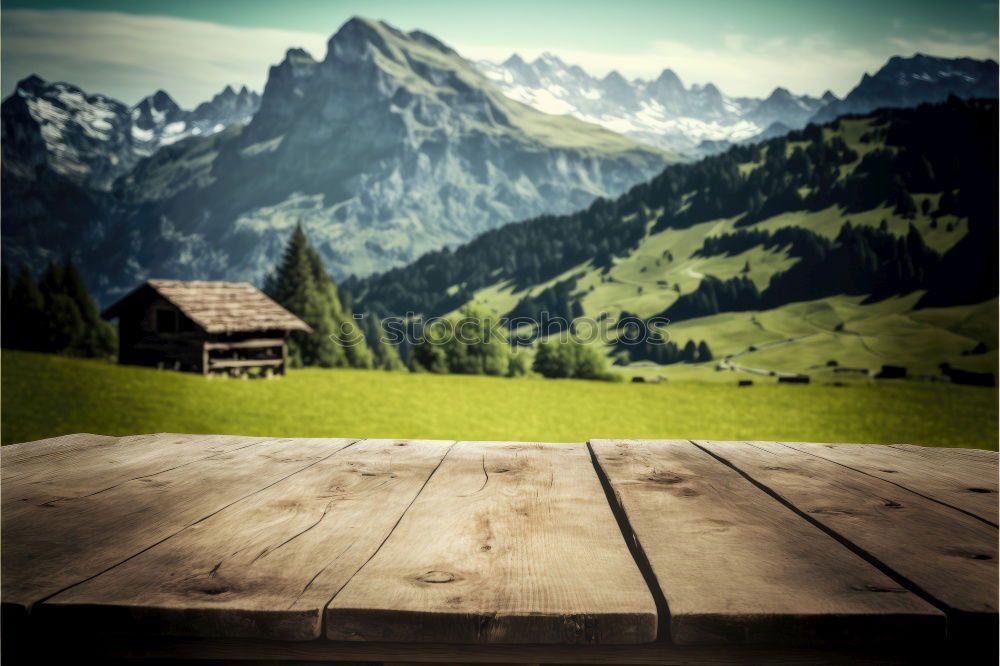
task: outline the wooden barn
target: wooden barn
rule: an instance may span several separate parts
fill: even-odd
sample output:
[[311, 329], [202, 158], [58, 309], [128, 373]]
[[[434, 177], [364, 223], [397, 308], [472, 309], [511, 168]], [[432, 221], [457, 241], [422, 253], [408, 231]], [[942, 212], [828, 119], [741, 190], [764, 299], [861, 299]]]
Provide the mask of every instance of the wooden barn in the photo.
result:
[[311, 331], [310, 327], [249, 283], [194, 281], [150, 280], [102, 312], [104, 319], [119, 319], [119, 362], [124, 364], [159, 367], [206, 374], [222, 373], [234, 376], [284, 374], [287, 362], [287, 336], [292, 331]]

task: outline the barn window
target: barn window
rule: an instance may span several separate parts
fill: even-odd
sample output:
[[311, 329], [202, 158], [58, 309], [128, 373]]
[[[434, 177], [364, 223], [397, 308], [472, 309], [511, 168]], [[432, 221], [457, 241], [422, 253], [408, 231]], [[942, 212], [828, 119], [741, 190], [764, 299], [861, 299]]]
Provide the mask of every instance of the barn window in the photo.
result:
[[173, 310], [156, 310], [155, 314], [156, 326], [157, 332], [166, 333], [176, 333], [178, 330], [178, 319], [177, 312]]

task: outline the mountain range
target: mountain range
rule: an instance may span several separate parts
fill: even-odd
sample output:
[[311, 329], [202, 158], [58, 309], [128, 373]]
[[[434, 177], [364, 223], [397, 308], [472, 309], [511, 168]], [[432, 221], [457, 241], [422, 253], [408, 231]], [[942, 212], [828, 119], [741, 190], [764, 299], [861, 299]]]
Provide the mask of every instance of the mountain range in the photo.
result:
[[907, 108], [930, 102], [944, 102], [951, 94], [963, 99], [998, 97], [998, 63], [993, 60], [979, 60], [968, 58], [949, 59], [917, 54], [911, 58], [893, 57], [873, 75], [865, 74], [859, 84], [842, 100], [833, 100], [818, 111], [812, 119], [815, 122], [827, 122], [841, 115], [867, 113], [875, 109], [888, 107]]
[[[470, 62], [426, 32], [401, 32], [384, 22], [354, 18], [330, 38], [326, 55], [320, 60], [301, 49], [290, 49], [282, 62], [270, 68], [263, 95], [229, 88], [192, 111], [183, 110], [162, 90], [133, 106], [68, 85], [29, 77], [3, 103], [3, 263], [8, 266], [28, 265], [36, 269], [53, 259], [73, 255], [103, 303], [150, 277], [261, 280], [279, 259], [290, 230], [301, 223], [336, 279], [382, 273], [442, 248], [457, 247], [509, 223], [532, 218], [546, 220], [587, 208], [593, 201], [610, 200], [694, 155], [718, 153], [735, 143], [780, 136], [835, 109], [859, 114], [878, 106], [908, 106], [949, 97], [996, 96], [997, 64], [991, 61], [895, 58], [873, 76], [866, 76], [845, 98], [797, 96], [780, 87], [765, 99], [729, 98], [711, 84], [687, 87], [668, 69], [653, 81], [629, 81], [614, 72], [600, 80], [549, 55], [528, 64], [515, 55], [501, 65]], [[505, 248], [498, 248], [491, 270], [503, 269]], [[607, 253], [624, 240], [611, 238]]]
[[[192, 136], [165, 145], [102, 190], [123, 158], [117, 156], [134, 149], [136, 132], [164, 135], [175, 126], [173, 107], [157, 96], [132, 112], [136, 120], [105, 98], [91, 97], [116, 130], [107, 132], [117, 145], [86, 178], [72, 173], [82, 158], [64, 159], [63, 155], [90, 155], [92, 122], [81, 122], [59, 135], [61, 145], [80, 144], [69, 150], [44, 143], [44, 127], [23, 109], [60, 94], [31, 79], [4, 103], [4, 261], [35, 264], [72, 251], [96, 281], [102, 297], [130, 288], [147, 277], [251, 279], [257, 281], [277, 262], [292, 227], [301, 222], [336, 277], [368, 273], [407, 263], [427, 251], [467, 241], [490, 228], [543, 213], [564, 213], [585, 206], [597, 196], [615, 196], [653, 175], [679, 157], [568, 116], [550, 116], [506, 97], [471, 63], [425, 32], [404, 33], [383, 22], [352, 18], [330, 39], [326, 56], [319, 61], [300, 49], [289, 50], [284, 60], [270, 70], [258, 111], [250, 122], [210, 136]], [[73, 99], [89, 99], [77, 91]]]
[[15, 93], [2, 104], [4, 152], [33, 167], [45, 165], [75, 184], [98, 190], [109, 190], [116, 179], [131, 170], [140, 160], [153, 154], [160, 148], [191, 136], [208, 136], [231, 125], [249, 122], [260, 104], [260, 96], [244, 87], [237, 93], [230, 86], [192, 111], [184, 110], [162, 89], [143, 99], [131, 108], [119, 101], [100, 94], [90, 95], [68, 83], [46, 81], [34, 75], [19, 82]]
[[777, 88], [765, 99], [726, 96], [713, 84], [684, 86], [678, 74], [667, 68], [654, 80], [627, 79], [615, 70], [600, 78], [592, 76], [578, 66], [568, 65], [553, 54], [546, 53], [528, 63], [515, 53], [500, 65], [481, 60], [479, 66], [508, 96], [550, 113], [571, 115], [668, 150], [692, 154], [703, 141], [737, 141], [754, 137], [776, 121], [794, 129], [803, 126], [815, 112], [837, 98], [829, 91], [818, 99], [807, 95], [794, 95], [784, 88]]
[[847, 113], [864, 113], [887, 107], [907, 108], [926, 102], [940, 102], [953, 94], [963, 99], [997, 96], [997, 62], [968, 59], [947, 59], [918, 54], [910, 58], [894, 57], [873, 75], [866, 74], [842, 101], [828, 90], [820, 97], [797, 95], [780, 86], [765, 98], [727, 96], [712, 83], [685, 87], [676, 73], [667, 68], [654, 80], [626, 79], [615, 70], [598, 79], [577, 66], [567, 64], [549, 52], [529, 63], [516, 54], [500, 64], [482, 61], [478, 65], [507, 95], [547, 112], [572, 115], [642, 141], [696, 158], [720, 152], [731, 145], [774, 138], [812, 122], [827, 122]]

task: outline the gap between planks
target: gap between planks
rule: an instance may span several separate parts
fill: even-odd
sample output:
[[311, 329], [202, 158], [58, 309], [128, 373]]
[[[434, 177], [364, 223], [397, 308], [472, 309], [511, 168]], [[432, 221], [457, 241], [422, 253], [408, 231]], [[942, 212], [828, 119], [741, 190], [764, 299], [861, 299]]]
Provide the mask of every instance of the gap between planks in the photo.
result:
[[651, 593], [636, 566], [606, 498], [585, 443], [493, 442], [459, 441], [377, 554], [328, 604], [325, 636], [331, 640], [475, 643], [596, 643], [617, 644], [649, 642], [655, 640], [657, 615]]
[[670, 618], [669, 605], [658, 580], [655, 572], [623, 507], [622, 503], [605, 472], [599, 462], [590, 441], [587, 441], [587, 447], [593, 467], [604, 491], [606, 499], [618, 525], [623, 538], [653, 598], [657, 611], [657, 642], [670, 642]]
[[670, 635], [675, 644], [765, 644], [831, 645], [892, 643], [917, 637], [944, 639], [944, 614], [902, 588], [779, 503], [712, 456], [686, 440], [590, 440], [591, 451], [614, 491], [612, 499], [628, 517], [628, 528], [646, 556], [669, 607]]
[[993, 527], [998, 527], [997, 514], [999, 506], [997, 500], [998, 491], [996, 461], [989, 458], [981, 459], [960, 454], [955, 458], [963, 463], [963, 468], [956, 470], [943, 467], [940, 461], [932, 461], [920, 455], [915, 456], [907, 449], [884, 445], [856, 444], [832, 444], [777, 442], [783, 446], [815, 456], [888, 483], [981, 521]]

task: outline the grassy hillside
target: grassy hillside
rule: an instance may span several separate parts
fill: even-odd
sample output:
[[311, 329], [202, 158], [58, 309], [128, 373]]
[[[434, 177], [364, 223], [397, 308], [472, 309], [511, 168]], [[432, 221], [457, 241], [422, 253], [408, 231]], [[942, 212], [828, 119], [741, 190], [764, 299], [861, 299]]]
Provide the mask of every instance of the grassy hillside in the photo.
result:
[[[864, 368], [877, 371], [883, 364], [903, 365], [912, 376], [938, 376], [938, 363], [947, 362], [957, 367], [982, 372], [993, 372], [997, 365], [997, 351], [994, 344], [985, 354], [962, 355], [975, 348], [979, 341], [994, 338], [998, 316], [997, 299], [979, 305], [913, 310], [913, 304], [921, 295], [916, 293], [871, 304], [861, 304], [861, 297], [835, 297], [812, 302], [798, 303], [763, 312], [726, 313], [684, 321], [670, 327], [672, 339], [706, 339], [718, 358], [745, 351], [753, 346], [759, 349], [739, 355], [740, 365], [778, 371], [810, 374], [817, 382], [847, 381], [850, 375], [836, 372], [827, 363], [834, 360], [837, 368]], [[692, 371], [669, 365], [667, 371], [676, 369], [679, 377]], [[731, 378], [728, 373], [709, 373]]]
[[[741, 355], [740, 365], [778, 371], [808, 373], [815, 383], [857, 380], [833, 371], [830, 363], [877, 372], [884, 365], [905, 365], [911, 375], [940, 377], [940, 363], [978, 372], [996, 372], [998, 343], [995, 280], [995, 183], [990, 180], [995, 148], [986, 132], [977, 135], [978, 123], [995, 123], [996, 105], [976, 102], [850, 117], [690, 165], [669, 167], [662, 175], [613, 202], [599, 202], [575, 215], [510, 224], [454, 251], [422, 259], [408, 267], [349, 284], [361, 306], [385, 314], [415, 311], [434, 316], [470, 302], [501, 315], [534, 313], [555, 301], [562, 317], [572, 310], [598, 322], [604, 344], [616, 338], [616, 323], [625, 312], [645, 319], [661, 313], [671, 320], [666, 335], [681, 347], [689, 340], [706, 341], [717, 358], [795, 336], [797, 341]], [[656, 376], [734, 382], [733, 372], [716, 373], [716, 363], [660, 366], [633, 357], [630, 365], [616, 368], [627, 376]], [[715, 278], [722, 281], [748, 280], [761, 296], [696, 312], [684, 305]], [[741, 234], [777, 234], [800, 239], [800, 243], [734, 242]], [[617, 351], [605, 344], [609, 359]]]
[[758, 385], [738, 389], [734, 383], [672, 382], [657, 385], [566, 380], [517, 379], [344, 370], [292, 370], [286, 378], [269, 381], [238, 381], [6, 350], [2, 353], [2, 442], [12, 443], [79, 431], [116, 435], [163, 431], [283, 436], [331, 436], [566, 441], [578, 441], [593, 437], [747, 439], [904, 443], [997, 449], [996, 390], [913, 382], [896, 382], [877, 385], [827, 386]]

